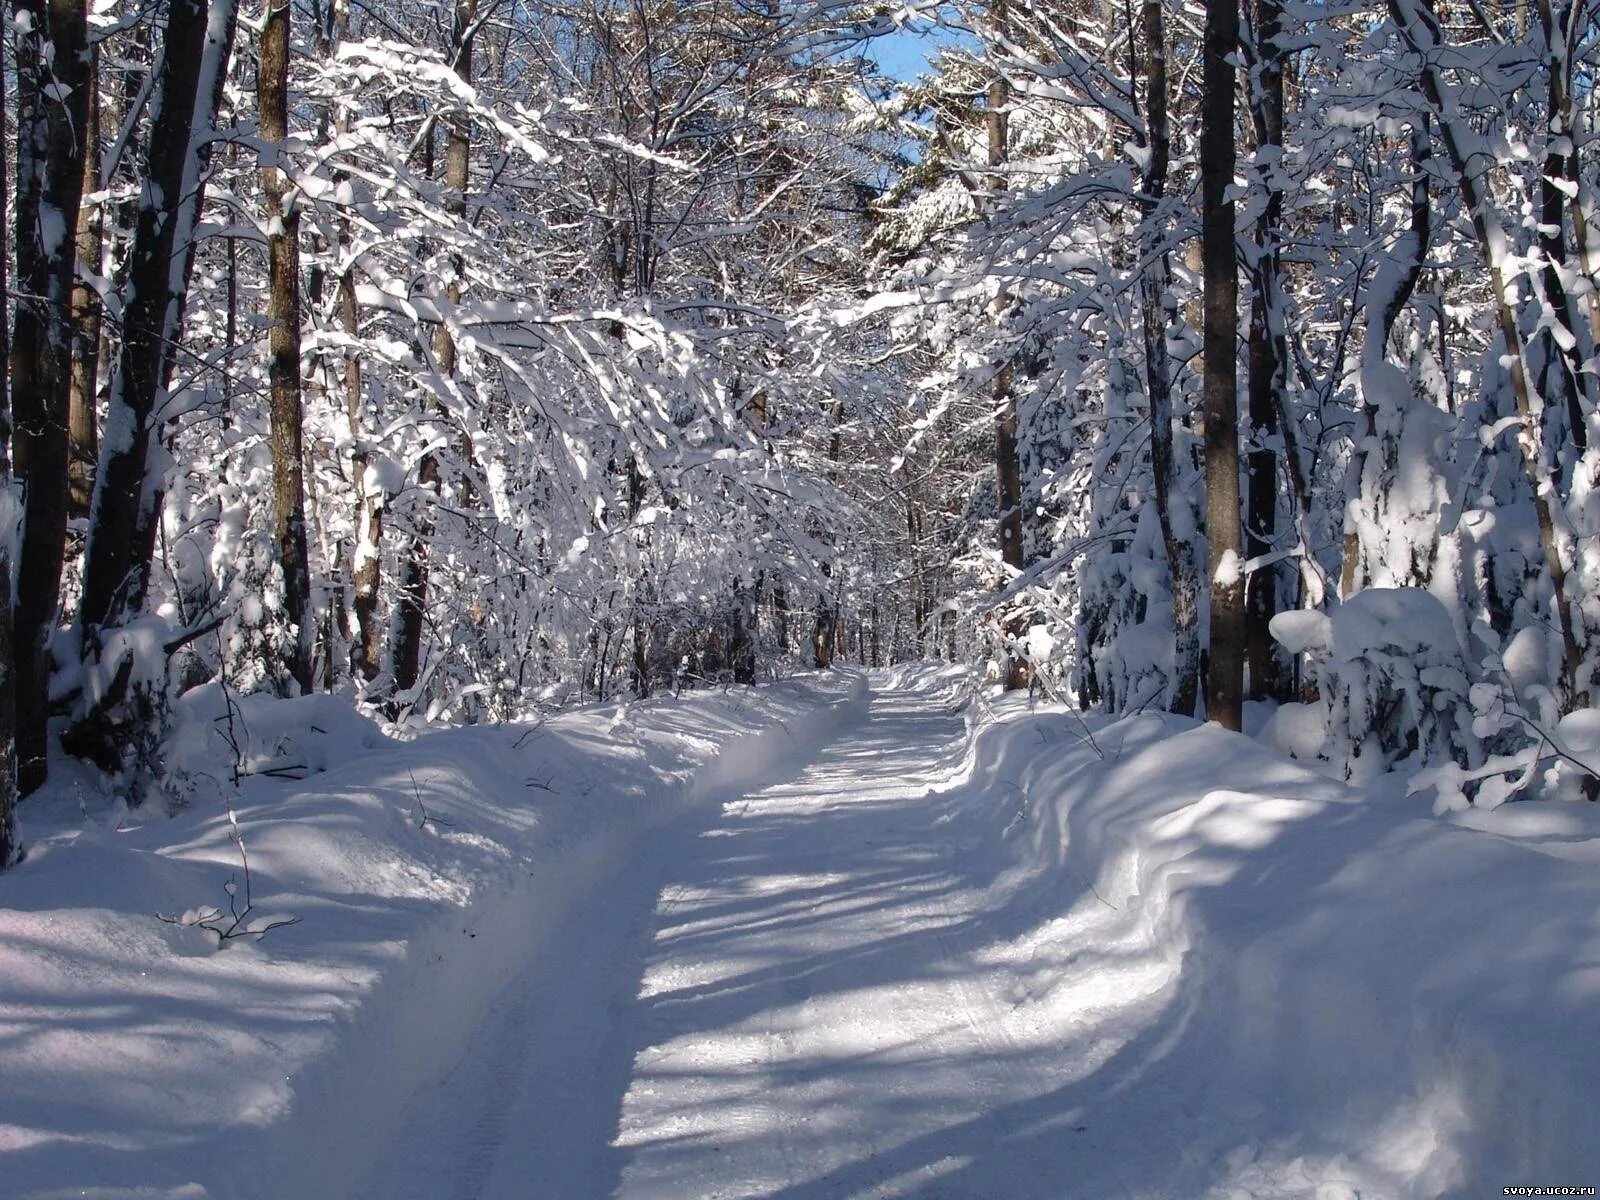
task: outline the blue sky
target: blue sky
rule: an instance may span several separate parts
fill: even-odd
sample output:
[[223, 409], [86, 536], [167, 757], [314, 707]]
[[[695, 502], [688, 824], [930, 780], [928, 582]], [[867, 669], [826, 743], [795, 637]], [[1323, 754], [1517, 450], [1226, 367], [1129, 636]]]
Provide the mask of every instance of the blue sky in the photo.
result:
[[905, 29], [874, 39], [867, 48], [867, 54], [879, 64], [889, 76], [902, 81], [913, 80], [926, 69], [928, 61], [943, 46], [964, 36], [947, 28], [922, 23], [915, 29]]
[[889, 76], [902, 81], [911, 81], [925, 70], [929, 56], [937, 51], [938, 41], [932, 31], [916, 32], [901, 30], [873, 40], [869, 48], [869, 57], [876, 61]]

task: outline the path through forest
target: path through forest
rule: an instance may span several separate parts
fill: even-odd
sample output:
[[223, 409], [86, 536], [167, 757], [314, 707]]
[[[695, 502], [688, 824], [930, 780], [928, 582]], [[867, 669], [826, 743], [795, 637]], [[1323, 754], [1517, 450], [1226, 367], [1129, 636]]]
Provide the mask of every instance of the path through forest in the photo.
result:
[[1015, 962], [1003, 948], [1028, 922], [1026, 890], [1004, 872], [987, 806], [964, 803], [968, 733], [944, 694], [889, 687], [874, 694], [868, 718], [828, 747], [797, 777], [696, 816], [659, 836], [577, 907], [562, 936], [502, 997], [452, 1074], [414, 1100], [404, 1133], [366, 1196], [508, 1200], [709, 1200], [714, 1197], [955, 1196], [988, 1198], [1126, 1193], [1115, 1183], [1112, 1148], [1088, 1122], [1070, 1084], [1094, 1073], [1154, 1001], [1161, 980], [1119, 978], [1112, 994], [1084, 994], [1075, 1010], [1017, 1005]]

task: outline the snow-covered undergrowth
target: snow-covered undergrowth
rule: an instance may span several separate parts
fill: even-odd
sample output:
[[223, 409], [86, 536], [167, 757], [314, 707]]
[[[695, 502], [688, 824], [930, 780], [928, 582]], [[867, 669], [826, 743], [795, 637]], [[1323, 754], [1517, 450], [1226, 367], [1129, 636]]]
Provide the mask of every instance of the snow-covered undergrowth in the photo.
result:
[[990, 846], [1005, 843], [1027, 932], [987, 951], [988, 964], [1014, 976], [1013, 999], [1041, 1028], [1096, 1025], [1104, 1059], [1071, 1090], [1084, 1098], [1080, 1118], [1128, 1196], [1394, 1200], [1499, 1195], [1503, 1186], [1594, 1184], [1600, 1177], [1594, 1110], [1600, 1077], [1600, 809], [1584, 803], [1516, 804], [1439, 819], [1397, 786], [1357, 792], [1241, 736], [1162, 715], [1083, 719], [1009, 699], [974, 706], [971, 781], [953, 799], [988, 801]]
[[538, 953], [541, 942], [649, 830], [798, 769], [864, 702], [862, 678], [838, 673], [771, 686], [580, 710], [538, 725], [446, 730], [398, 743], [328, 699], [252, 704], [235, 722], [248, 777], [232, 799], [251, 867], [253, 924], [283, 918], [299, 923], [225, 943], [192, 922], [208, 908], [244, 902], [240, 861], [223, 804], [225, 765], [199, 741], [173, 751], [192, 780], [195, 801], [172, 819], [109, 812], [61, 782], [25, 808], [31, 856], [0, 883], [0, 1167], [5, 1195], [23, 1197], [342, 1197], [395, 1128], [411, 1093], [444, 1072], [495, 992]]

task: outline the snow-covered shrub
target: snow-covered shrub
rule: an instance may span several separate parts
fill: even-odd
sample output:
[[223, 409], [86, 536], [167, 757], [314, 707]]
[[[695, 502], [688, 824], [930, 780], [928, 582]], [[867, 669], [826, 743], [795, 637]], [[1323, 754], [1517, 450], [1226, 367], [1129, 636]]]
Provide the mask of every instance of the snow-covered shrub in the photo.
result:
[[386, 744], [384, 734], [373, 720], [359, 713], [346, 699], [321, 694], [283, 700], [266, 694], [242, 695], [218, 680], [188, 692], [172, 704], [170, 730], [162, 749], [162, 787], [166, 794], [179, 803], [228, 795], [240, 778], [256, 775], [300, 778], [324, 771], [354, 754]]
[[1364, 778], [1401, 764], [1419, 768], [1453, 761], [1478, 743], [1471, 729], [1471, 688], [1464, 654], [1445, 606], [1429, 592], [1413, 588], [1369, 588], [1358, 592], [1328, 614], [1312, 610], [1279, 613], [1270, 624], [1273, 636], [1289, 653], [1307, 656], [1317, 698], [1308, 704], [1286, 705], [1274, 716], [1270, 736], [1282, 749], [1303, 757], [1319, 757], [1335, 765], [1349, 778]]
[[1099, 696], [1087, 695], [1111, 711], [1127, 711], [1150, 707], [1164, 708], [1170, 700], [1175, 666], [1175, 647], [1169, 573], [1154, 506], [1145, 504], [1126, 549], [1104, 555], [1083, 570], [1083, 604], [1092, 619], [1080, 628], [1080, 653]]
[[1518, 796], [1577, 799], [1589, 797], [1600, 774], [1600, 710], [1581, 709], [1562, 715], [1560, 702], [1550, 682], [1559, 675], [1560, 645], [1551, 630], [1531, 624], [1514, 635], [1501, 653], [1485, 655], [1470, 691], [1471, 727], [1477, 751], [1419, 773], [1409, 782], [1410, 793], [1431, 793], [1436, 814], [1469, 807], [1494, 808]]

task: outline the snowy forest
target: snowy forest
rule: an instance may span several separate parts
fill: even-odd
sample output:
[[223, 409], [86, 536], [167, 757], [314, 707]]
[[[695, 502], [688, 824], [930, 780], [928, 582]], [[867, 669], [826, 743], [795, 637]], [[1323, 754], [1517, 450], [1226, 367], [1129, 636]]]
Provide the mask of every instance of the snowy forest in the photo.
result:
[[[1225, 992], [1243, 1013], [1335, 972], [1464, 999], [1474, 1013], [1591, 1032], [1499, 1054], [1439, 1017], [1465, 1096], [1508, 1088], [1522, 1108], [1416, 1120], [1458, 1153], [1391, 1151], [1322, 1112], [1310, 1066], [1283, 1111], [1342, 1140], [1322, 1158], [1287, 1141], [1200, 1178], [1188, 1157], [1143, 1191], [1102, 1176], [1035, 1188], [975, 1148], [962, 1175], [907, 1151], [779, 1188], [798, 1151], [742, 1191], [673, 1160], [558, 1172], [552, 1197], [859, 1196], [1469, 1196], [1510, 1184], [1597, 1184], [1578, 1099], [1600, 1076], [1594, 1037], [1600, 706], [1600, 4], [1586, 0], [360, 0], [11, 0], [0, 86], [0, 201], [0, 907], [50, 911], [96, 869], [80, 943], [142, 978], [114, 933], [146, 956], [215, 954], [217, 1012], [238, 1013], [272, 957], [346, 936], [327, 896], [417, 897], [464, 906], [541, 821], [481, 800], [510, 779], [521, 804], [592, 793], [785, 796], [772, 764], [806, 750], [818, 795], [868, 788], [825, 748], [859, 722], [917, 789], [965, 720], [968, 845], [1029, 845], [1033, 869], [1082, 879], [1088, 900], [1015, 921], [1005, 1003], [1042, 1013], [1074, 969], [1049, 920], [1096, 937], [1159, 891], [1166, 906], [1137, 928], [1172, 971], [1203, 913], [1152, 855], [1216, 855], [1215, 897], [1243, 857], [1315, 827], [1282, 862], [1381, 861], [1398, 882], [1347, 899], [1371, 920], [1347, 941], [1248, 942]], [[365, 1159], [341, 1174], [315, 1153], [274, 1185], [206, 1182], [177, 1150], [140, 1197], [386, 1195]], [[1519, 956], [1554, 1009], [1514, 1008], [1480, 976], [1394, 974], [1431, 944], [1484, 968]], [[1278, 1030], [1302, 1062], [1331, 1063], [1377, 991], [1304, 986], [1306, 1013], [1350, 1005], [1347, 1019]], [[1409, 860], [1376, 822], [1415, 819], [1542, 847], [1505, 864], [1422, 838]], [[355, 1135], [327, 1081], [266, 1143], [281, 1150]], [[161, 868], [59, 866], [78, 827], [108, 828]], [[363, 849], [333, 848], [336, 768], [370, 751], [361, 800]], [[1382, 930], [1386, 913], [1454, 906], [1482, 941]], [[207, 1075], [231, 1145], [272, 1122]], [[627, 1128], [677, 1129], [662, 1088], [619, 1099]], [[1097, 1161], [1122, 1164], [1165, 1118], [1144, 1108]], [[375, 1139], [427, 1127], [399, 1104], [369, 1094]], [[127, 1196], [126, 1160], [106, 1148], [79, 1184]], [[864, 817], [799, 836], [850, 850], [883, 832]], [[547, 1095], [537, 1120], [553, 1154], [578, 1119]], [[0, 926], [0, 975], [49, 981]], [[970, 880], [943, 915], [956, 928], [998, 897]], [[0, 1151], [36, 1152], [25, 1117], [0, 1110]], [[14, 1096], [52, 1095], [62, 1060], [42, 1058]], [[273, 1061], [240, 1027], [227, 1075]], [[1377, 1067], [1413, 1052], [1411, 1033], [1368, 1046]], [[1534, 1105], [1543, 1063], [1575, 1099]], [[1269, 872], [1263, 894], [1287, 913], [1307, 902]], [[1013, 1136], [995, 1108], [964, 1137]], [[439, 1178], [407, 1194], [489, 1196]], [[426, 836], [380, 869], [372, 845]], [[47, 1154], [23, 1183], [67, 1183]], [[983, 1008], [973, 1028], [1010, 1028], [1011, 1009]], [[781, 725], [795, 745], [741, 753]], [[1349, 796], [1375, 812], [1338, 833]], [[1500, 1148], [1459, 1132], [1503, 1123]], [[937, 961], [978, 951], [949, 932]], [[422, 992], [461, 1014], [489, 1003]], [[535, 938], [507, 915], [495, 939]], [[1197, 1046], [1185, 1079], [1217, 1069]]]

